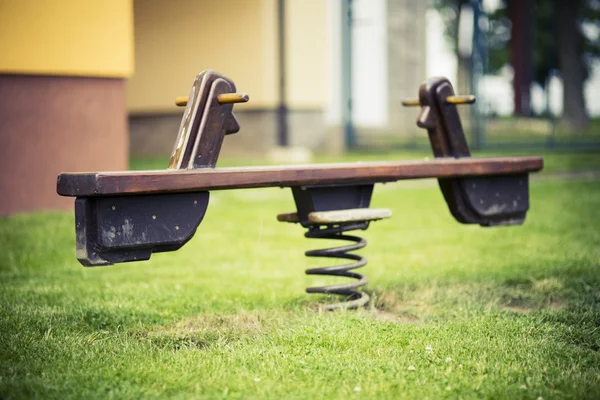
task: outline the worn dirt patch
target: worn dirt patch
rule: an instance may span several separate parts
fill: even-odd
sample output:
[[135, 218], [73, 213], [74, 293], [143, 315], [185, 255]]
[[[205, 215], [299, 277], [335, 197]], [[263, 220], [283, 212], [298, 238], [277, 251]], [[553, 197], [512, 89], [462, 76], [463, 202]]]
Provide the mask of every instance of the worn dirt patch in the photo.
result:
[[544, 301], [537, 304], [533, 302], [528, 302], [510, 301], [506, 304], [504, 304], [501, 308], [506, 311], [509, 311], [520, 314], [525, 314], [537, 311], [545, 310], [560, 311], [566, 307], [566, 303], [563, 299], [551, 297]]
[[[421, 298], [408, 301], [403, 300], [397, 293], [389, 291], [384, 291], [376, 289], [371, 295], [372, 300], [371, 305], [375, 310], [369, 314], [377, 320], [402, 324], [415, 324], [423, 322], [421, 317], [430, 310], [425, 300]], [[429, 297], [427, 294], [425, 297]]]
[[562, 299], [558, 298], [551, 298], [547, 303], [546, 307], [554, 311], [558, 311], [563, 310], [566, 306], [566, 301]]
[[403, 325], [407, 325], [418, 324], [422, 322], [419, 318], [413, 315], [409, 314], [399, 315], [391, 312], [379, 310], [374, 311], [369, 313], [369, 316], [378, 321], [386, 322], [390, 322]]
[[231, 315], [209, 315], [189, 317], [171, 327], [169, 330], [189, 333], [198, 332], [209, 330], [218, 331], [230, 331], [237, 330], [246, 331], [250, 333], [255, 333], [259, 331], [261, 326], [261, 322], [259, 316], [254, 313], [238, 312], [237, 314]]
[[202, 349], [217, 343], [229, 343], [247, 338], [255, 337], [260, 333], [262, 326], [261, 318], [257, 313], [239, 312], [237, 314], [229, 315], [202, 315], [189, 317], [172, 325], [163, 327], [158, 327], [146, 333], [144, 337], [152, 343], [160, 347], [167, 347], [176, 350], [187, 348], [195, 348]]
[[549, 278], [545, 279], [539, 280], [533, 282], [532, 286], [532, 290], [539, 293], [546, 294], [550, 294], [558, 292], [564, 288], [564, 284], [556, 278]]
[[514, 306], [507, 305], [502, 307], [503, 310], [509, 311], [520, 314], [526, 314], [535, 311], [536, 309], [537, 308], [533, 307]]

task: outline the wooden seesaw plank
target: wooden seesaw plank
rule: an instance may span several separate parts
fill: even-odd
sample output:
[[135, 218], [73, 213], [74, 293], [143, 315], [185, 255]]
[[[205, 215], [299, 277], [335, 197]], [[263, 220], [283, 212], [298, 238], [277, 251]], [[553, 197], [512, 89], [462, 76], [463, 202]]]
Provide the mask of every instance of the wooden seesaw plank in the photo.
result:
[[63, 196], [99, 196], [133, 194], [186, 192], [250, 188], [372, 183], [425, 178], [444, 178], [525, 173], [541, 170], [544, 162], [541, 157], [497, 157], [493, 158], [438, 158], [429, 160], [378, 162], [365, 162], [334, 164], [320, 164], [203, 169], [82, 173], [63, 173], [58, 176], [57, 193]]

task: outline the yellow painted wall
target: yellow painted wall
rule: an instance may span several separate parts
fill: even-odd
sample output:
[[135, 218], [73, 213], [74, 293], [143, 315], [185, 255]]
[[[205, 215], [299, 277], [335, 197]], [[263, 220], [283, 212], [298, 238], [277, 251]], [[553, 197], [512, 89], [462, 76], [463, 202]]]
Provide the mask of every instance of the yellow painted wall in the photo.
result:
[[108, 77], [127, 77], [133, 72], [133, 9], [132, 0], [0, 0], [0, 73], [11, 73]]
[[134, 5], [135, 23], [136, 71], [127, 84], [128, 109], [132, 112], [159, 112], [174, 109], [175, 96], [187, 96], [196, 75], [204, 69], [214, 69], [233, 79], [239, 91], [251, 94], [250, 107], [274, 106], [276, 98], [276, 9], [272, 0], [135, 0]]
[[[239, 109], [274, 108], [278, 103], [278, 72], [277, 0], [134, 0], [135, 28], [135, 49], [136, 71], [127, 84], [128, 110], [133, 113], [171, 112], [176, 110], [174, 103], [175, 97], [188, 95], [194, 78], [201, 70], [214, 69], [233, 79], [239, 91], [250, 94], [250, 103], [235, 106]], [[286, 57], [288, 72], [287, 92], [291, 108], [321, 108], [325, 102], [326, 55], [325, 50], [325, 16], [326, 0], [287, 0], [286, 16], [288, 25]]]
[[286, 0], [286, 41], [287, 97], [291, 108], [322, 108], [326, 102], [328, 86], [327, 80], [329, 59], [326, 52], [327, 4], [328, 0]]

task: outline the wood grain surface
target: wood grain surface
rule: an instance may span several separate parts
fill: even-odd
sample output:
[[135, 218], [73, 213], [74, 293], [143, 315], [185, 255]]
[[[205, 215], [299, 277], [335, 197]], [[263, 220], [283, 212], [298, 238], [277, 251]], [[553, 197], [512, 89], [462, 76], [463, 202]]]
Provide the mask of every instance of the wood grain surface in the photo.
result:
[[63, 196], [105, 196], [109, 195], [184, 192], [267, 187], [313, 186], [337, 184], [351, 184], [389, 182], [401, 180], [428, 178], [442, 178], [513, 174], [538, 171], [543, 168], [543, 159], [539, 157], [500, 157], [496, 158], [440, 158], [418, 161], [370, 162], [251, 167], [175, 170], [111, 172], [83, 173], [64, 173], [58, 176], [57, 193]]

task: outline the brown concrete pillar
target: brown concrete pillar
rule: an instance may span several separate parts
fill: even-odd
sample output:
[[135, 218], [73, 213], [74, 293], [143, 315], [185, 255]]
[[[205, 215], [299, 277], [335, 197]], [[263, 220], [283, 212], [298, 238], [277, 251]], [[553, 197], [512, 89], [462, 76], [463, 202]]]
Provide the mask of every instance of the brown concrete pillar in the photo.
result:
[[9, 75], [0, 75], [0, 215], [16, 212], [57, 209], [68, 209], [72, 207], [73, 199], [59, 197], [56, 193], [56, 178], [59, 172], [127, 169], [128, 159], [128, 142], [124, 79], [76, 77]]

